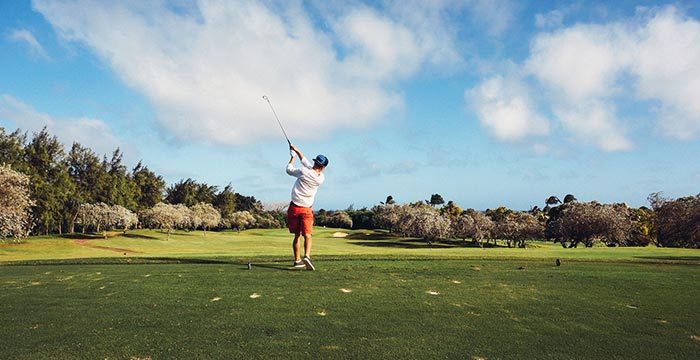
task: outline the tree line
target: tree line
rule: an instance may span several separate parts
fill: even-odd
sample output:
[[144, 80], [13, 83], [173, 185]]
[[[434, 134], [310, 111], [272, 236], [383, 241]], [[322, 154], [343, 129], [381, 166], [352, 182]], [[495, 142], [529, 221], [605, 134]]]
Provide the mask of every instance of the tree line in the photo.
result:
[[632, 208], [623, 203], [603, 204], [596, 201], [579, 202], [573, 194], [567, 194], [562, 202], [556, 195], [545, 199], [543, 208], [536, 206], [527, 211], [517, 211], [503, 207], [482, 211], [463, 209], [452, 201], [445, 202], [440, 194], [433, 194], [430, 199], [401, 205], [396, 204], [392, 196], [370, 209], [365, 208], [356, 210], [351, 207], [345, 210], [335, 211], [318, 210], [317, 221], [319, 225], [352, 229], [382, 229], [399, 236], [423, 239], [430, 243], [455, 239], [469, 241], [475, 246], [496, 246], [499, 242], [509, 247], [525, 247], [528, 240], [546, 240], [561, 244], [565, 248], [574, 248], [580, 246], [591, 247], [599, 244], [607, 246], [643, 246], [652, 245], [668, 247], [700, 248], [700, 195], [671, 199], [664, 198], [660, 193], [653, 193], [648, 198], [651, 207]]
[[[0, 204], [0, 238], [53, 233], [59, 234], [76, 232], [76, 226], [88, 227], [94, 230], [101, 225], [108, 228], [118, 226], [112, 219], [119, 213], [125, 216], [125, 210], [139, 215], [161, 203], [173, 205], [183, 205], [189, 209], [201, 204], [211, 205], [222, 218], [214, 228], [241, 228], [241, 218], [252, 217], [246, 221], [244, 226], [283, 227], [283, 213], [264, 211], [262, 204], [252, 196], [248, 196], [235, 192], [230, 184], [222, 188], [198, 182], [192, 179], [184, 179], [167, 187], [164, 179], [141, 162], [129, 170], [123, 161], [123, 154], [119, 148], [115, 149], [110, 156], [100, 156], [91, 149], [75, 142], [67, 152], [59, 140], [47, 132], [45, 128], [31, 136], [19, 130], [9, 133], [0, 126], [0, 182], [2, 186]], [[85, 205], [91, 205], [91, 210], [102, 215], [89, 219]], [[21, 208], [29, 209], [28, 214], [23, 218]], [[196, 221], [194, 228], [203, 226]], [[177, 224], [178, 228], [192, 225]], [[143, 224], [154, 226], [152, 221]]]

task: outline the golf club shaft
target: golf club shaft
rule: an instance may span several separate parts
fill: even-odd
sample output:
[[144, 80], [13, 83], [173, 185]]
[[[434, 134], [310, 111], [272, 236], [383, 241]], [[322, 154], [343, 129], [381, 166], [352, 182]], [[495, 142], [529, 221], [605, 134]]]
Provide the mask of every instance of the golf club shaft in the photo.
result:
[[282, 131], [290, 147], [291, 147], [291, 143], [274, 109], [269, 98], [265, 95], [263, 95], [263, 99], [268, 102], [268, 104], [270, 107]]

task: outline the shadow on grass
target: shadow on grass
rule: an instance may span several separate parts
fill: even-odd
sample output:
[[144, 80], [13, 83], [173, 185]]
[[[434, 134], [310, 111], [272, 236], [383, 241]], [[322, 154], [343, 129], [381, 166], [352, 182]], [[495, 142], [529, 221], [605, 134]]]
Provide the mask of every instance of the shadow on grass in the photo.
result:
[[122, 237], [138, 239], [161, 240], [160, 239], [160, 238], [153, 236], [139, 234], [128, 233], [124, 234], [119, 235]]
[[[431, 243], [425, 241], [420, 239], [410, 238], [408, 239], [395, 236], [385, 232], [373, 232], [371, 233], [357, 233], [346, 236], [346, 239], [355, 240], [348, 243], [355, 245], [373, 247], [402, 248], [409, 249], [464, 248], [481, 248], [478, 244], [472, 241], [456, 240], [443, 240]], [[483, 248], [507, 248], [505, 244], [484, 243]]]
[[71, 234], [65, 234], [61, 235], [62, 238], [78, 240], [92, 240], [105, 239], [104, 235], [102, 233], [98, 234], [94, 233], [73, 233]]
[[700, 256], [636, 256], [633, 258], [640, 259], [658, 260], [665, 261], [674, 262], [696, 263], [700, 264]]

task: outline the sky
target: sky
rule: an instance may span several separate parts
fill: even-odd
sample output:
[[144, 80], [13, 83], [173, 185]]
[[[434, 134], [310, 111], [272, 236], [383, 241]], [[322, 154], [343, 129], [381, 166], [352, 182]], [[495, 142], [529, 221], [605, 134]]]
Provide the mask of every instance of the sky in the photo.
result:
[[391, 195], [400, 203], [424, 200], [437, 193], [465, 208], [483, 209], [504, 206], [521, 210], [543, 205], [547, 196], [573, 194], [581, 201], [624, 202], [632, 206], [647, 205], [646, 197], [657, 190], [672, 198], [700, 194], [700, 4], [696, 1], [512, 1], [508, 0], [360, 1], [97, 1], [19, 0], [0, 2], [0, 127], [36, 132], [45, 127], [68, 147], [76, 141], [106, 155], [119, 146], [129, 167], [141, 160], [171, 184], [186, 177], [222, 187], [230, 183], [236, 191], [269, 203], [288, 202], [294, 179], [284, 173], [289, 154], [286, 141], [262, 95], [268, 96], [293, 143], [309, 157], [322, 153], [330, 159], [325, 181], [316, 198], [315, 209], [369, 208]]

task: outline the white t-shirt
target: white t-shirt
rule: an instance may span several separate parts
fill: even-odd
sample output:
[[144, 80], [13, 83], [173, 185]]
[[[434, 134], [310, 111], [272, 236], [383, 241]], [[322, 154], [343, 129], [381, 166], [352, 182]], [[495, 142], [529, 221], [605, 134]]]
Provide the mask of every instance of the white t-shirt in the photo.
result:
[[286, 171], [289, 175], [296, 177], [297, 179], [292, 190], [291, 197], [292, 202], [298, 206], [305, 207], [310, 207], [312, 206], [319, 186], [323, 183], [325, 178], [323, 173], [317, 173], [313, 168], [313, 164], [305, 158], [301, 158], [302, 167], [298, 169], [294, 167], [293, 163], [288, 164]]

